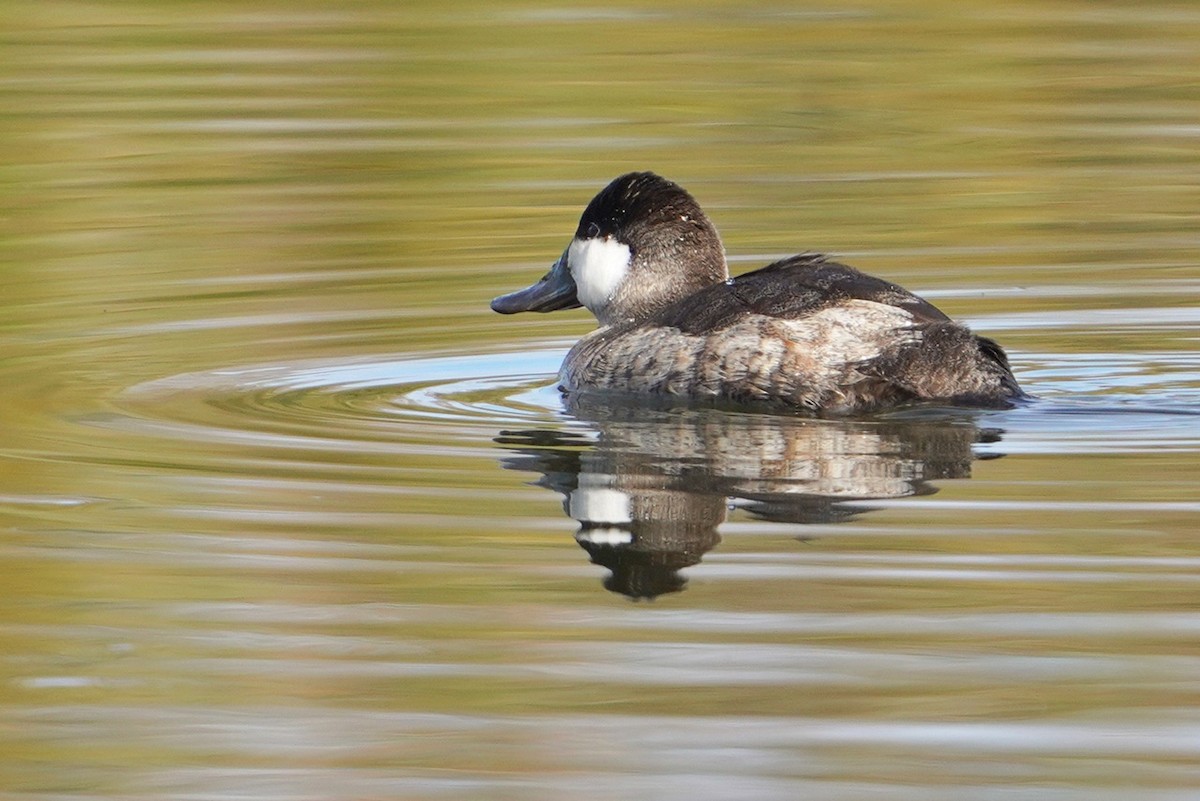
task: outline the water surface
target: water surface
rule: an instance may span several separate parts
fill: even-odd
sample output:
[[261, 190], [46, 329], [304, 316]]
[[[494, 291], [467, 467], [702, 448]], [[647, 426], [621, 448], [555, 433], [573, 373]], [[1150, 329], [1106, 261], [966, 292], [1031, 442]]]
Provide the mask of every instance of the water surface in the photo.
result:
[[[2, 38], [0, 359], [0, 795], [32, 799], [604, 799], [1193, 799], [1200, 790], [1200, 406], [1197, 137], [1200, 13], [1183, 4], [868, 3], [846, 6], [455, 4], [84, 4], [15, 8]], [[801, 250], [819, 250], [911, 288], [1005, 345], [1033, 404], [1006, 412], [912, 409], [852, 420], [562, 401], [552, 377], [568, 345], [592, 325], [583, 313], [499, 318], [486, 300], [534, 280], [561, 251], [585, 202], [616, 173], [650, 167], [688, 186], [720, 228], [735, 271]]]

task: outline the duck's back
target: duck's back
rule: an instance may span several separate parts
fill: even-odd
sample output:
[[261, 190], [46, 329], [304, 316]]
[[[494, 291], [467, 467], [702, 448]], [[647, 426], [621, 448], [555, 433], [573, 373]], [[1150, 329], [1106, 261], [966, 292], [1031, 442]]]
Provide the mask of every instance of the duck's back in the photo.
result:
[[791, 406], [834, 412], [858, 411], [915, 400], [936, 400], [1002, 407], [1021, 395], [1002, 350], [995, 343], [975, 335], [927, 302], [896, 285], [812, 254], [779, 261], [762, 269], [703, 289], [643, 320], [604, 327], [581, 340], [569, 353], [559, 377], [567, 391], [592, 389]]

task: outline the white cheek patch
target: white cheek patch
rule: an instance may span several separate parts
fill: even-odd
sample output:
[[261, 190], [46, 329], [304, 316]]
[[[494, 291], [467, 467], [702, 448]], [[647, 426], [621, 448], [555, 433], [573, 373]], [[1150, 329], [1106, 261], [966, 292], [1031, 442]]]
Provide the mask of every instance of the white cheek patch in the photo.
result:
[[628, 246], [612, 238], [574, 239], [568, 250], [568, 265], [576, 286], [578, 300], [594, 314], [606, 305], [627, 274], [631, 260], [631, 251]]
[[571, 492], [568, 502], [568, 512], [571, 517], [580, 522], [619, 524], [631, 522], [631, 498], [625, 493], [611, 488], [581, 486]]
[[633, 542], [633, 535], [630, 531], [614, 527], [605, 527], [601, 528], [590, 528], [578, 532], [575, 537], [579, 543], [589, 543], [602, 546], [620, 546], [627, 545]]

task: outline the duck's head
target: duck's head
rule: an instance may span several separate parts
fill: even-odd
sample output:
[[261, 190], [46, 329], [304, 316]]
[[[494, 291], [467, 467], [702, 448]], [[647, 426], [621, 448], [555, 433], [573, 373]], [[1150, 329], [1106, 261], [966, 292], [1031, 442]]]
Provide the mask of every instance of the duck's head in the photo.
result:
[[729, 276], [719, 234], [691, 195], [678, 185], [648, 171], [619, 176], [593, 198], [584, 211], [572, 241], [543, 278], [530, 287], [492, 300], [491, 309], [506, 314], [528, 311], [546, 312], [583, 306], [593, 313], [602, 325], [640, 319], [707, 286], [723, 281]]

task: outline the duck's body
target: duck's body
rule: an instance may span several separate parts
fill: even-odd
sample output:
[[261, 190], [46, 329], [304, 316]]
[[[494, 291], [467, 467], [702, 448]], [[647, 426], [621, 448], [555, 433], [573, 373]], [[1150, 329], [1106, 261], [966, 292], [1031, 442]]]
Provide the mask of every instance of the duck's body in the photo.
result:
[[1008, 402], [1019, 392], [1002, 351], [992, 341], [976, 337], [930, 304], [898, 287], [818, 256], [798, 256], [706, 288], [646, 318], [604, 326], [581, 339], [570, 351], [560, 370], [560, 384], [567, 391], [594, 389], [749, 403], [765, 403], [832, 412], [858, 411], [923, 399], [984, 406]]
[[571, 246], [538, 285], [494, 300], [493, 309], [506, 313], [587, 306], [602, 325], [570, 350], [560, 370], [560, 387], [569, 392], [592, 390], [737, 403], [765, 404], [832, 413], [863, 411], [920, 400], [986, 407], [1007, 406], [1023, 395], [998, 344], [974, 334], [922, 299], [893, 284], [814, 255], [792, 257], [735, 278], [729, 278], [719, 237], [695, 201], [677, 185], [650, 173], [631, 173], [614, 180], [586, 208]]

